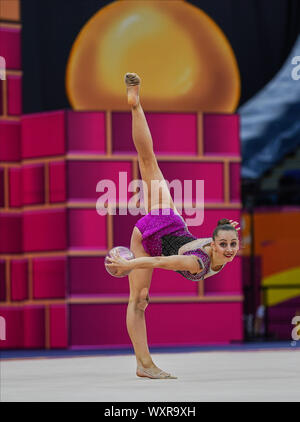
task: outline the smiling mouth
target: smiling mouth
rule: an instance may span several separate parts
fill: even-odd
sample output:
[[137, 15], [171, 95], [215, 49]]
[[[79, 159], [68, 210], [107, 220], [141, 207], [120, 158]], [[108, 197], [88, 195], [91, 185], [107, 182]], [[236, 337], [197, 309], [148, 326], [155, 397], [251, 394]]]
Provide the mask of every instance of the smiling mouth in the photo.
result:
[[233, 254], [227, 255], [228, 254], [224, 254], [225, 256], [229, 258], [233, 256]]

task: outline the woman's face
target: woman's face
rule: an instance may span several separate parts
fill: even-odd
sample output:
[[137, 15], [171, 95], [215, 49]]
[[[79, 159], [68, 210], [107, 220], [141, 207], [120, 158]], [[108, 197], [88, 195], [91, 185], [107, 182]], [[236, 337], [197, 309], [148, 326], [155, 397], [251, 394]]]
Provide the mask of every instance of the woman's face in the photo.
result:
[[228, 231], [224, 230], [219, 230], [218, 234], [215, 238], [214, 242], [212, 244], [214, 252], [220, 257], [223, 257], [225, 260], [225, 262], [230, 262], [233, 260], [239, 249], [239, 241], [237, 233], [233, 230]]

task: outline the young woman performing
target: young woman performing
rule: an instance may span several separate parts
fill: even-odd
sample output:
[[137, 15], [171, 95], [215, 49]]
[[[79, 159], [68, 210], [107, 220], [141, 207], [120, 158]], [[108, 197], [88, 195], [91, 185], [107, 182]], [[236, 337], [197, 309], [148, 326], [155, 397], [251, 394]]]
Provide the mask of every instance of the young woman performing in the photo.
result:
[[[141, 176], [147, 186], [148, 198], [145, 198], [148, 214], [139, 219], [133, 230], [131, 239], [130, 248], [136, 259], [127, 260], [116, 254], [109, 259], [107, 266], [114, 269], [118, 276], [129, 270], [130, 295], [127, 311], [127, 329], [133, 345], [137, 362], [136, 375], [142, 377], [166, 379], [176, 378], [158, 368], [153, 362], [148, 348], [145, 319], [145, 310], [149, 302], [149, 291], [153, 269], [159, 268], [176, 271], [189, 280], [198, 281], [218, 273], [227, 263], [232, 261], [239, 249], [238, 228], [238, 222], [226, 219], [220, 220], [213, 233], [212, 238], [198, 239], [190, 233], [185, 222], [176, 209], [154, 153], [152, 138], [139, 98], [140, 78], [136, 73], [128, 73], [124, 76], [127, 89], [127, 99], [132, 111], [132, 131], [133, 139], [138, 155], [138, 160]], [[155, 180], [161, 183], [150, 183]], [[155, 188], [160, 191], [154, 193]]]

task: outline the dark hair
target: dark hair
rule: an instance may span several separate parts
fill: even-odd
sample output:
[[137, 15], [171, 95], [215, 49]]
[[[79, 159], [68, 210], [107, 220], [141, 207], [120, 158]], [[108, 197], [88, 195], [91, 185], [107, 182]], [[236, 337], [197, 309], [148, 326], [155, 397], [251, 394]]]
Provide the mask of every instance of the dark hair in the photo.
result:
[[212, 237], [214, 241], [216, 236], [217, 236], [219, 231], [222, 230], [230, 231], [234, 231], [237, 233], [236, 229], [231, 225], [230, 220], [224, 218], [224, 219], [219, 220], [216, 229], [215, 227]]

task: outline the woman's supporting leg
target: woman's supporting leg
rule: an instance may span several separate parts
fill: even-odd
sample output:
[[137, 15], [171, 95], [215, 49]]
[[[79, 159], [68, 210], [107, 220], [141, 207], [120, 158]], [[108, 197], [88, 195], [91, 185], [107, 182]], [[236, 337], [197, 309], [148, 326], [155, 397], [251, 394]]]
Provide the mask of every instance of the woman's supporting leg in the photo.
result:
[[[133, 345], [138, 365], [141, 365], [147, 367], [154, 365], [152, 361], [148, 347], [145, 318], [145, 310], [148, 304], [149, 298], [148, 294], [150, 287], [152, 277], [153, 269], [136, 269], [129, 272], [130, 294], [127, 312], [127, 329]], [[131, 239], [130, 250], [134, 253], [135, 257], [149, 256], [145, 251], [141, 242], [142, 236], [137, 227], [134, 227]]]
[[[127, 316], [126, 320], [128, 333], [131, 339], [135, 352], [137, 363], [137, 375], [140, 376], [154, 378], [171, 378], [170, 375], [164, 372], [154, 364], [149, 351], [147, 339], [147, 335], [145, 317], [145, 311], [149, 301], [149, 291], [152, 277], [153, 269], [137, 269], [131, 271], [129, 275], [130, 289], [130, 295], [127, 310]], [[137, 227], [134, 227], [131, 240], [130, 248], [136, 257], [145, 256], [149, 256], [145, 251], [141, 242], [142, 236]], [[149, 374], [145, 373], [145, 371], [149, 370]]]
[[[131, 106], [132, 116], [132, 133], [133, 139], [138, 155], [138, 159], [140, 171], [143, 181], [147, 184], [148, 196], [144, 199], [148, 201], [145, 205], [148, 211], [155, 208], [171, 208], [178, 213], [173, 202], [168, 186], [158, 165], [156, 157], [153, 148], [153, 142], [150, 130], [143, 110], [139, 100], [139, 77], [135, 74], [126, 74], [125, 80], [127, 87], [128, 102]], [[136, 85], [131, 84], [136, 83]]]

